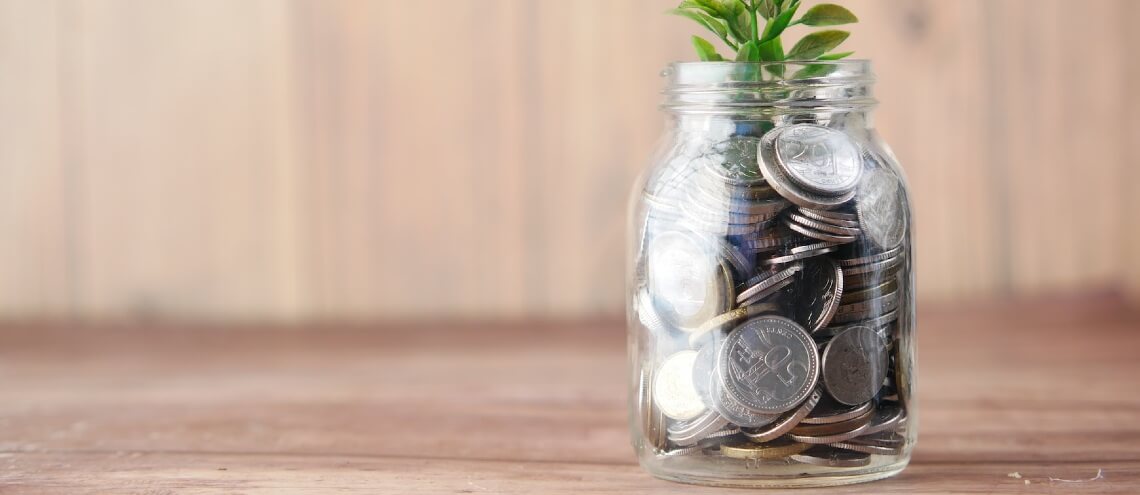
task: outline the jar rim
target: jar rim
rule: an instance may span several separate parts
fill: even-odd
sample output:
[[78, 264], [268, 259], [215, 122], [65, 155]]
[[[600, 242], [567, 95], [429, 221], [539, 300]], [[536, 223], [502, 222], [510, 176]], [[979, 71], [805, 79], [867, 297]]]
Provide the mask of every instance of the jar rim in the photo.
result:
[[734, 62], [730, 61], [708, 62], [677, 62], [669, 65], [661, 74], [667, 79], [663, 109], [684, 113], [722, 113], [760, 107], [820, 107], [867, 108], [875, 105], [872, 88], [876, 80], [870, 59], [845, 59], [833, 61]]

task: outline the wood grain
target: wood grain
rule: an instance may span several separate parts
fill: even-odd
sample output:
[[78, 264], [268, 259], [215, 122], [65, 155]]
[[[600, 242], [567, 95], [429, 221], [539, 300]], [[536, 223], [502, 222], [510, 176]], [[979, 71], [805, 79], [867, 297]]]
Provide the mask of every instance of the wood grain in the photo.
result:
[[[608, 493], [687, 492], [695, 489], [653, 480], [635, 465], [625, 426], [625, 338], [618, 321], [568, 323], [335, 325], [301, 327], [168, 325], [5, 325], [0, 333], [0, 487], [2, 493], [221, 493], [310, 493], [314, 492], [429, 493], [481, 492], [500, 493]], [[1119, 300], [1091, 299], [925, 308], [920, 315], [919, 347], [921, 439], [912, 465], [900, 478], [872, 485], [875, 493], [1134, 493], [1140, 486], [1140, 399], [1129, 393], [1140, 368], [1134, 357], [1140, 346], [1140, 314], [1126, 310]], [[1048, 478], [1090, 479], [1101, 468], [1105, 479], [1083, 484], [1050, 483]], [[865, 485], [836, 493], [868, 493]], [[1032, 484], [1005, 476], [1017, 471]]]
[[[691, 57], [691, 22], [661, 15], [675, 0], [540, 2], [520, 0], [421, 2], [415, 16], [430, 25], [407, 21], [406, 4], [392, 0], [189, 1], [0, 2], [0, 66], [11, 68], [0, 89], [0, 310], [9, 315], [140, 316], [255, 319], [576, 316], [619, 313], [623, 297], [624, 217], [629, 186], [644, 167], [665, 120], [658, 110], [661, 67]], [[927, 300], [958, 301], [988, 297], [1122, 287], [1140, 295], [1140, 228], [1136, 223], [1134, 124], [1137, 63], [1127, 41], [1136, 6], [1128, 0], [1097, 1], [1095, 15], [1072, 16], [1064, 0], [1043, 0], [1027, 10], [1020, 0], [909, 1], [851, 0], [863, 20], [849, 42], [861, 57], [874, 58], [881, 103], [876, 124], [905, 165], [915, 200], [920, 295]]]

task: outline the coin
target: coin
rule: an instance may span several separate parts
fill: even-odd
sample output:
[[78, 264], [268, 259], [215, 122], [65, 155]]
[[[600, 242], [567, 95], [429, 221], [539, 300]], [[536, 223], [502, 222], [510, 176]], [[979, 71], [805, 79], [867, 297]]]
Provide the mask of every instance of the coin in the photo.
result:
[[796, 210], [799, 215], [814, 220], [836, 226], [852, 228], [859, 228], [859, 224], [855, 215], [847, 215], [848, 218], [838, 217], [830, 215], [826, 212], [799, 207]]
[[790, 457], [797, 461], [808, 464], [831, 467], [862, 467], [870, 464], [870, 455], [865, 453], [856, 452], [828, 447], [823, 445], [817, 445], [799, 454]]
[[847, 291], [842, 295], [841, 304], [848, 304], [877, 298], [889, 293], [896, 292], [898, 288], [898, 284], [897, 280], [889, 280], [882, 284], [853, 291]]
[[737, 240], [731, 242], [745, 252], [752, 254], [778, 249], [787, 243], [789, 238], [787, 236], [777, 232], [771, 232], [764, 235], [738, 237]]
[[651, 386], [652, 382], [651, 371], [647, 368], [642, 371], [639, 378], [638, 401], [642, 415], [641, 420], [645, 439], [657, 450], [666, 448], [666, 429], [664, 416], [654, 404]]
[[828, 402], [834, 404], [832, 399], [824, 395], [824, 400], [817, 406], [810, 416], [804, 418], [802, 424], [825, 424], [838, 423], [856, 418], [871, 411], [873, 407], [873, 403], [869, 401], [859, 406], [852, 408], [841, 409], [832, 405], [825, 406], [823, 402]]
[[753, 410], [736, 400], [726, 393], [722, 383], [724, 379], [717, 368], [708, 378], [712, 401], [711, 406], [731, 423], [741, 427], [760, 427], [768, 425], [779, 418], [780, 414], [770, 414]]
[[843, 421], [823, 424], [806, 424], [802, 423], [791, 430], [791, 434], [806, 436], [817, 437], [847, 433], [857, 429], [868, 425], [875, 416], [875, 411], [872, 407], [862, 414]]
[[651, 296], [646, 288], [638, 291], [635, 306], [639, 321], [647, 329], [654, 335], [661, 336], [667, 332], [667, 327], [658, 314], [653, 304]]
[[794, 222], [785, 222], [785, 225], [790, 229], [809, 238], [837, 244], [843, 244], [855, 242], [859, 237], [848, 235], [837, 235], [808, 228]]
[[689, 338], [690, 345], [694, 346], [706, 335], [734, 322], [766, 313], [775, 312], [779, 311], [779, 307], [774, 304], [767, 303], [765, 304], [756, 304], [737, 308], [714, 318], [703, 324], [694, 331], [690, 333]]
[[740, 303], [743, 306], [750, 306], [780, 293], [784, 289], [789, 286], [794, 282], [794, 279], [789, 278], [782, 281], [764, 291], [760, 292], [748, 299]]
[[647, 253], [648, 265], [647, 269], [648, 287], [660, 315], [665, 322], [684, 330], [693, 328], [727, 309], [726, 298], [733, 291], [731, 278], [726, 280], [723, 268], [718, 260], [716, 245], [694, 234], [681, 231], [670, 231], [654, 238]]
[[847, 323], [864, 320], [880, 315], [895, 311], [900, 301], [898, 291], [866, 301], [853, 303], [845, 305], [841, 305], [833, 319], [834, 323]]
[[865, 434], [849, 441], [849, 443], [874, 446], [887, 447], [892, 447], [896, 448], [901, 447], [905, 444], [907, 438], [894, 431]]
[[856, 199], [856, 207], [861, 227], [868, 238], [880, 249], [889, 250], [899, 246], [906, 234], [906, 214], [901, 194], [900, 180], [894, 173], [883, 167], [877, 166], [867, 170], [860, 182]]
[[808, 397], [796, 410], [786, 413], [770, 424], [760, 429], [742, 429], [742, 433], [752, 441], [762, 443], [774, 440], [786, 434], [793, 428], [797, 426], [812, 410], [820, 400], [822, 393], [819, 389], [815, 389]]
[[765, 180], [757, 165], [757, 155], [760, 139], [752, 136], [741, 136], [737, 135], [714, 145], [711, 152], [722, 159], [706, 161], [707, 169], [725, 182], [738, 185], [751, 185], [764, 182]]
[[810, 258], [834, 252], [837, 248], [836, 244], [825, 242], [794, 247], [787, 250], [782, 254], [768, 259], [763, 262], [764, 265], [768, 266], [796, 261]]
[[780, 270], [771, 270], [756, 277], [745, 283], [746, 289], [738, 294], [737, 299], [738, 303], [748, 300], [761, 293], [773, 287], [777, 284], [790, 278], [803, 269], [803, 264], [797, 263]]
[[841, 236], [856, 236], [861, 235], [861, 230], [856, 227], [851, 227], [839, 226], [811, 219], [804, 216], [793, 213], [788, 215], [788, 220], [813, 230], [829, 233]]
[[828, 444], [829, 447], [877, 455], [900, 455], [903, 450], [899, 447], [886, 447], [871, 445], [867, 445], [849, 442], [840, 442], [838, 443]]
[[[826, 209], [844, 204], [852, 199], [857, 194], [855, 190], [839, 194], [822, 193], [804, 187], [791, 177], [780, 162], [776, 149], [776, 141], [782, 133], [777, 129], [764, 137], [761, 142], [759, 163], [760, 169], [770, 186], [781, 196], [799, 206], [814, 209]], [[808, 170], [809, 166], [803, 169]]]
[[820, 194], [841, 195], [852, 191], [858, 183], [863, 169], [860, 150], [851, 138], [844, 132], [817, 125], [805, 124], [796, 124], [775, 129], [769, 135], [780, 167], [796, 185]]
[[903, 408], [897, 405], [882, 403], [876, 413], [864, 435], [870, 435], [893, 430], [903, 424], [905, 424], [906, 418], [905, 412]]
[[851, 267], [883, 261], [894, 258], [901, 253], [901, 246], [890, 250], [885, 251], [881, 253], [859, 257], [839, 260], [840, 265], [844, 267]]
[[802, 325], [810, 334], [826, 326], [831, 320], [839, 306], [844, 291], [842, 273], [836, 262], [828, 258], [818, 257], [799, 262], [802, 267], [789, 291], [785, 291], [788, 295], [786, 307], [788, 316]]
[[709, 410], [697, 418], [691, 421], [682, 423], [669, 429], [668, 434], [669, 441], [677, 445], [684, 447], [695, 445], [700, 441], [706, 438], [720, 430], [730, 423], [723, 417], [714, 411]]
[[900, 256], [893, 257], [861, 265], [843, 267], [844, 276], [850, 276], [860, 275], [869, 273], [884, 272], [902, 263]]
[[752, 410], [765, 413], [780, 413], [793, 409], [805, 399], [815, 387], [819, 373], [819, 359], [815, 344], [801, 326], [784, 317], [763, 316], [748, 321], [730, 333], [719, 356], [717, 365], [723, 379], [722, 385], [732, 398]]
[[681, 351], [667, 358], [658, 370], [653, 382], [654, 402], [664, 415], [675, 420], [688, 420], [693, 419], [706, 412], [706, 408], [693, 383], [693, 368], [697, 355], [697, 351]]
[[887, 370], [887, 354], [884, 342], [872, 328], [864, 326], [853, 326], [835, 336], [826, 347], [823, 353], [823, 366], [822, 379], [824, 386], [833, 399], [843, 404], [854, 406], [862, 404], [872, 399], [882, 386]]
[[724, 443], [720, 446], [720, 450], [725, 456], [740, 459], [778, 459], [801, 453], [808, 449], [811, 445], [798, 443], [783, 437], [781, 437], [766, 443], [760, 444], [745, 440], [738, 440]]

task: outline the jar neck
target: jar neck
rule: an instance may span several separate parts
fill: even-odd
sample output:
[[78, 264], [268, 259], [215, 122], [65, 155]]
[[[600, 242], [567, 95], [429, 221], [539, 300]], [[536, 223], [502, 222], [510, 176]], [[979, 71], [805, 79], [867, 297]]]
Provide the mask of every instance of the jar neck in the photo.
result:
[[868, 61], [849, 61], [764, 63], [709, 62], [673, 64], [662, 73], [668, 80], [663, 109], [676, 117], [674, 121], [683, 126], [726, 120], [769, 122], [796, 121], [808, 118], [815, 120], [859, 118], [869, 123], [870, 113], [877, 104], [872, 91], [875, 79]]

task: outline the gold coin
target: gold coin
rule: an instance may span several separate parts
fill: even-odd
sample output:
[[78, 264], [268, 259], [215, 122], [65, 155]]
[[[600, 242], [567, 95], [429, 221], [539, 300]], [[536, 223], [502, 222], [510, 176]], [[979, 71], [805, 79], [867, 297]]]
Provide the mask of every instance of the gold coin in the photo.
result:
[[742, 459], [779, 459], [798, 454], [808, 449], [809, 445], [793, 441], [784, 436], [770, 442], [764, 443], [756, 443], [745, 440], [734, 440], [721, 445], [719, 450], [727, 457]]

